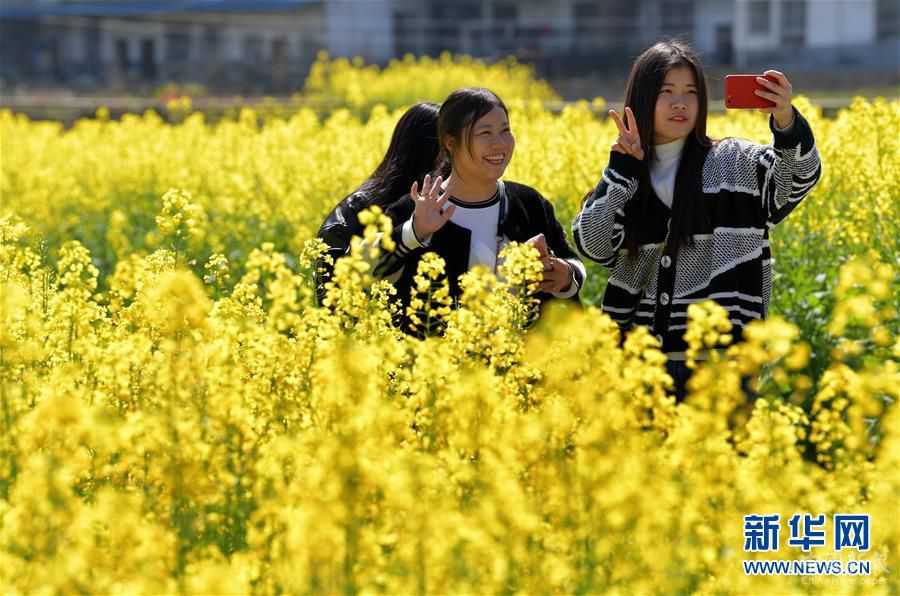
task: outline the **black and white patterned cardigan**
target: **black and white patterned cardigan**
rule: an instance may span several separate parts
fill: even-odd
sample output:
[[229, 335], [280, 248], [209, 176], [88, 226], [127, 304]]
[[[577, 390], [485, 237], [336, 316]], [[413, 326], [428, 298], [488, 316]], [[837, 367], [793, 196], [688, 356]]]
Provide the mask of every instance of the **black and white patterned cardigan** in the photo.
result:
[[728, 138], [715, 143], [705, 158], [702, 176], [702, 206], [707, 210], [706, 229], [696, 230], [691, 242], [675, 251], [666, 250], [670, 209], [653, 194], [649, 209], [644, 212], [638, 252], [633, 257], [626, 252], [625, 210], [634, 207], [642, 164], [637, 158], [611, 151], [610, 162], [593, 194], [589, 196], [573, 223], [574, 239], [579, 252], [611, 270], [601, 306], [625, 331], [638, 324], [650, 328], [672, 360], [684, 359], [687, 307], [710, 298], [728, 310], [737, 342], [746, 323], [766, 317], [771, 291], [772, 270], [769, 234], [774, 225], [783, 220], [813, 188], [821, 176], [821, 163], [811, 130], [806, 120], [795, 110], [795, 120], [789, 128], [780, 132], [770, 118], [774, 145], [758, 145], [742, 139]]

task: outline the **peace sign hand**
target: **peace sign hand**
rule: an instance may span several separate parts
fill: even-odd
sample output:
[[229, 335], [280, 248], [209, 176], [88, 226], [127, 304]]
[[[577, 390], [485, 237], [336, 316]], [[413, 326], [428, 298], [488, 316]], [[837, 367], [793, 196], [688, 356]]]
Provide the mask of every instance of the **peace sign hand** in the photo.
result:
[[445, 204], [449, 201], [450, 195], [441, 189], [442, 178], [440, 175], [432, 181], [431, 176], [426, 174], [422, 187], [422, 192], [418, 193], [418, 182], [414, 181], [409, 193], [415, 202], [415, 208], [413, 216], [413, 230], [417, 238], [424, 240], [443, 227], [450, 218], [455, 210], [455, 206], [451, 205], [444, 209]]
[[625, 107], [625, 123], [614, 109], [609, 110], [609, 116], [614, 120], [619, 131], [619, 135], [616, 141], [612, 146], [612, 150], [626, 155], [630, 155], [639, 160], [643, 160], [645, 155], [640, 136], [634, 115], [630, 107]]

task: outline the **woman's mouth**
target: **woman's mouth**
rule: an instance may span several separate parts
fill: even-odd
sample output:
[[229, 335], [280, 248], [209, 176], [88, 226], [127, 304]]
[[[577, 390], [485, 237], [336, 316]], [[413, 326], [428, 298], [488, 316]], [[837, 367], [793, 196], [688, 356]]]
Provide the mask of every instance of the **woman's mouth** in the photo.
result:
[[492, 165], [497, 166], [503, 165], [506, 158], [506, 154], [500, 153], [497, 154], [487, 155], [482, 158]]
[[672, 121], [681, 123], [689, 121], [688, 120], [686, 116], [674, 116], [669, 119]]

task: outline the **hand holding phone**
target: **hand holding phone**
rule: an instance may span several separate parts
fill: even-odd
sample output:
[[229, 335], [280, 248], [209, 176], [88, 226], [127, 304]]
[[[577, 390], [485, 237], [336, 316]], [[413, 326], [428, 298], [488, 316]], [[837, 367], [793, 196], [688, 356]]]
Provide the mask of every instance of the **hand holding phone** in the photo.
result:
[[771, 114], [780, 129], [786, 129], [792, 124], [794, 117], [794, 109], [792, 105], [792, 85], [784, 74], [776, 70], [766, 70], [761, 76], [753, 75], [729, 75], [725, 77], [725, 103], [727, 108], [757, 108], [763, 112]]
[[[729, 109], [755, 109], [776, 107], [774, 102], [756, 95], [755, 90], [766, 90], [757, 80], [758, 74], [735, 74], [726, 76], [724, 80], [725, 88], [725, 106]], [[774, 76], [766, 76], [765, 78], [773, 82], [777, 82]]]

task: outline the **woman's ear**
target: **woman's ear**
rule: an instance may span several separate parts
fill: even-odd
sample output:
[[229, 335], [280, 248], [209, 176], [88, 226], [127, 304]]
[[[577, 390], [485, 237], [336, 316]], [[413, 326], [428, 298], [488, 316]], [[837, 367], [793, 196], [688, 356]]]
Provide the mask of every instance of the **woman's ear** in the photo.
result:
[[450, 135], [445, 135], [441, 142], [443, 151], [448, 157], [452, 156], [452, 155], [456, 148], [456, 140]]

